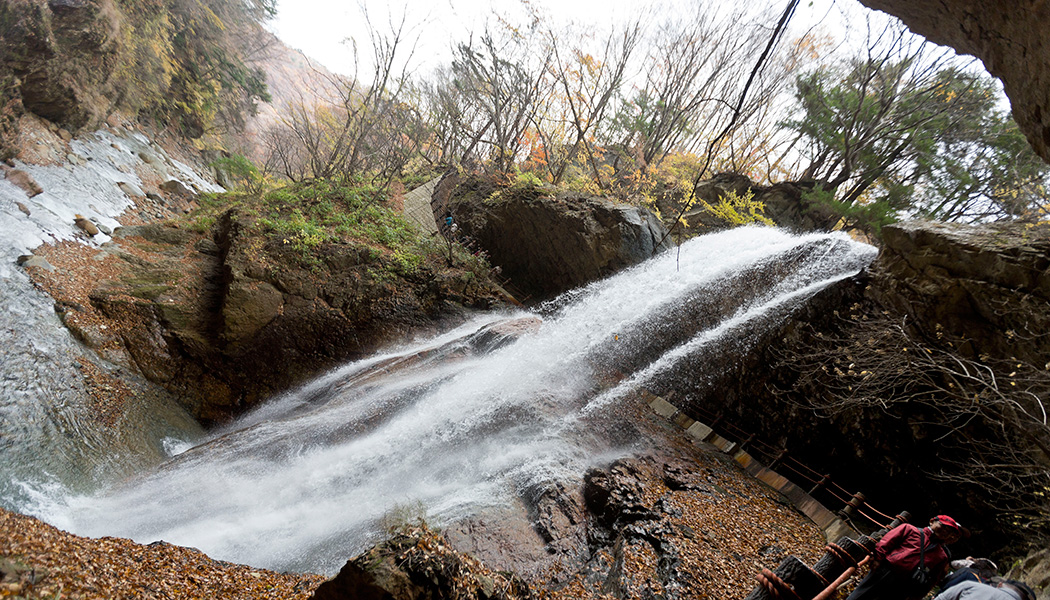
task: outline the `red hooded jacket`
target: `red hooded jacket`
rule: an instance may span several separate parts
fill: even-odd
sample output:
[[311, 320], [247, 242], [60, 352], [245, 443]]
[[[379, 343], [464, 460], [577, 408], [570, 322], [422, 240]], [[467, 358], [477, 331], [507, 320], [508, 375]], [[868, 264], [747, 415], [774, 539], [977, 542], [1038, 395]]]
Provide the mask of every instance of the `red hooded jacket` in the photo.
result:
[[924, 564], [930, 571], [933, 581], [939, 581], [946, 574], [949, 563], [949, 556], [941, 541], [933, 533], [929, 527], [919, 528], [906, 523], [891, 530], [883, 536], [876, 546], [875, 557], [878, 561], [887, 563], [894, 571], [902, 573], [914, 570], [920, 563], [920, 531], [923, 535], [925, 548], [923, 559]]

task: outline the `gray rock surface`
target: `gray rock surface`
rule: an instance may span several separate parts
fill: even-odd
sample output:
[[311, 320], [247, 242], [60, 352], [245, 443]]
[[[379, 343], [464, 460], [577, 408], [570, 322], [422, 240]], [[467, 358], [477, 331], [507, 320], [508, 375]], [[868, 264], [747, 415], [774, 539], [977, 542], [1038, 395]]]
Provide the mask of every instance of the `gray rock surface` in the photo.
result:
[[885, 245], [877, 265], [872, 293], [881, 303], [909, 315], [932, 336], [939, 327], [953, 337], [966, 339], [961, 351], [970, 357], [985, 353], [993, 356], [1014, 357], [1039, 365], [1046, 363], [1050, 353], [1050, 304], [1050, 225], [1002, 224], [975, 226], [919, 222], [908, 222], [883, 228]]
[[493, 264], [497, 265], [524, 297], [547, 298], [607, 276], [621, 269], [641, 262], [673, 246], [666, 229], [656, 216], [645, 208], [617, 204], [601, 198], [565, 195], [553, 196], [541, 188], [507, 188], [499, 191], [476, 180], [467, 180], [452, 192], [449, 208], [466, 241], [487, 252]]

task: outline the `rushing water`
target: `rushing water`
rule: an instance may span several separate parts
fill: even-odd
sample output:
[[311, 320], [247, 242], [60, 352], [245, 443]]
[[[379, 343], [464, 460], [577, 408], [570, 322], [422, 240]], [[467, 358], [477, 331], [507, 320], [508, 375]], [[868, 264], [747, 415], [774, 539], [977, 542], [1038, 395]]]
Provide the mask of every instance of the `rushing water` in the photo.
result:
[[[68, 149], [71, 161], [61, 165], [15, 164], [39, 182], [45, 192], [31, 198], [7, 179], [0, 179], [0, 431], [0, 506], [26, 510], [40, 490], [52, 484], [59, 490], [94, 489], [99, 483], [164, 459], [174, 441], [201, 435], [190, 419], [174, 406], [128, 406], [124, 420], [116, 427], [101, 425], [93, 415], [96, 410], [77, 371], [78, 359], [93, 362], [102, 370], [113, 368], [83, 348], [63, 326], [54, 312], [52, 299], [35, 288], [25, 271], [16, 265], [17, 258], [40, 245], [79, 237], [84, 244], [99, 245], [110, 239], [102, 233], [90, 240], [74, 227], [74, 215], [79, 213], [108, 228], [119, 226], [116, 218], [133, 203], [117, 184], [143, 185], [136, 172], [152, 169], [158, 179], [177, 178], [202, 190], [218, 190], [184, 164], [171, 158], [142, 135], [129, 132], [100, 131], [72, 141]], [[146, 164], [142, 157], [150, 156], [152, 163]], [[37, 148], [48, 148], [42, 141]]]
[[769, 228], [744, 228], [702, 237], [606, 280], [568, 294], [541, 308], [542, 326], [491, 352], [472, 352], [472, 334], [497, 320], [524, 317], [525, 313], [484, 316], [442, 336], [337, 369], [298, 390], [276, 397], [232, 426], [154, 470], [130, 480], [114, 481], [90, 492], [54, 488], [38, 491], [29, 510], [78, 534], [127, 536], [141, 542], [159, 540], [196, 547], [213, 557], [263, 567], [331, 572], [375, 538], [378, 520], [399, 505], [421, 503], [434, 523], [447, 523], [505, 503], [536, 481], [578, 480], [588, 466], [631, 449], [632, 438], [608, 417], [636, 390], [697, 352], [741, 352], [757, 334], [824, 286], [854, 274], [873, 260], [875, 250], [839, 234], [791, 235]]

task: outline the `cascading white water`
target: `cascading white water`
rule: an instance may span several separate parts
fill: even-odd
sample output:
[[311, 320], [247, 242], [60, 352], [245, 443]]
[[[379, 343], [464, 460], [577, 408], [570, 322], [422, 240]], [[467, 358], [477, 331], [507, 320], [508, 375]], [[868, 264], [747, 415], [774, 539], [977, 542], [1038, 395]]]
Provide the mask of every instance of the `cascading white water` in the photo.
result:
[[630, 449], [630, 437], [611, 429], [606, 419], [629, 390], [639, 387], [698, 350], [738, 352], [756, 334], [823, 287], [854, 274], [872, 261], [876, 250], [840, 234], [791, 235], [769, 228], [741, 228], [700, 238], [613, 277], [564, 296], [540, 309], [544, 321], [538, 330], [487, 354], [470, 354], [470, 335], [496, 320], [526, 315], [487, 315], [435, 339], [337, 369], [297, 391], [276, 397], [234, 426], [152, 472], [89, 494], [42, 494], [33, 512], [78, 534], [127, 536], [141, 542], [159, 540], [196, 547], [216, 558], [270, 568], [333, 572], [375, 538], [378, 519], [400, 504], [423, 503], [430, 519], [440, 525], [503, 504], [537, 480], [578, 480], [588, 466]]

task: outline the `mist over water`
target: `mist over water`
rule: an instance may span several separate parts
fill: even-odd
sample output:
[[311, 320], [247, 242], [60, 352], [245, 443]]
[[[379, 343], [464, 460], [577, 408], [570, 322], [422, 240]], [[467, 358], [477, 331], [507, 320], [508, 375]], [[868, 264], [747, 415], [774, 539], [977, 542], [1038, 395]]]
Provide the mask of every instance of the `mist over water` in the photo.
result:
[[543, 324], [510, 343], [487, 353], [478, 350], [476, 332], [494, 323], [534, 316], [529, 313], [488, 314], [438, 337], [338, 368], [297, 390], [279, 396], [156, 469], [129, 480], [109, 482], [89, 494], [62, 489], [40, 490], [27, 510], [80, 535], [129, 537], [143, 543], [159, 540], [199, 548], [214, 558], [274, 569], [331, 573], [379, 536], [378, 521], [397, 506], [422, 503], [431, 522], [440, 525], [513, 501], [527, 486], [547, 480], [578, 481], [586, 468], [637, 448], [629, 425], [615, 418], [629, 394], [695, 352], [743, 352], [758, 333], [825, 286], [855, 274], [873, 260], [876, 250], [840, 234], [791, 235], [770, 228], [742, 228], [698, 238], [623, 273], [563, 296], [537, 309]]

